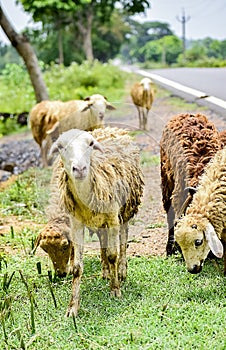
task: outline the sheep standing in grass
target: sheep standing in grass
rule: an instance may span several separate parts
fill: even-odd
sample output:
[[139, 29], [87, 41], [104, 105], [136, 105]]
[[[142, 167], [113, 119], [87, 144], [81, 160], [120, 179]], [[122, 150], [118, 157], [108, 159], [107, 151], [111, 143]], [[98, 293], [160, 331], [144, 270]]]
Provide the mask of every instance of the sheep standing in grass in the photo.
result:
[[210, 250], [216, 257], [221, 258], [224, 254], [224, 272], [226, 275], [226, 255], [225, 251], [226, 243], [226, 148], [221, 149], [223, 150], [218, 151], [214, 157], [206, 167], [205, 171], [200, 180], [199, 185], [191, 203], [187, 210], [186, 215], [179, 219], [175, 228], [175, 239], [180, 246], [185, 260], [188, 271], [193, 274], [198, 273], [202, 270], [203, 264]]
[[126, 252], [128, 232], [128, 221], [137, 213], [143, 190], [143, 177], [139, 163], [139, 151], [125, 131], [116, 128], [96, 129], [91, 133], [75, 129], [63, 133], [52, 147], [52, 152], [60, 152], [59, 156], [55, 161], [52, 181], [58, 185], [52, 198], [53, 204], [58, 202], [58, 207], [62, 208], [62, 213], [67, 212], [70, 218], [71, 235], [74, 249], [73, 260], [68, 263], [73, 274], [72, 295], [68, 310], [67, 315], [77, 315], [79, 304], [79, 298], [80, 282], [83, 270], [83, 261], [84, 231], [85, 227], [97, 233], [100, 241], [102, 269], [103, 277], [110, 279], [111, 294], [118, 297], [121, 295], [120, 284], [126, 277], [127, 269]]
[[[105, 97], [99, 94], [95, 94], [83, 100], [73, 100], [65, 102], [59, 101], [43, 101], [35, 105], [30, 112], [30, 124], [33, 136], [35, 140], [39, 145], [41, 149], [42, 160], [44, 165], [47, 165], [47, 153], [48, 149], [46, 139], [47, 135], [58, 127], [58, 131], [64, 129], [63, 131], [69, 130], [71, 128], [77, 128], [83, 130], [93, 130], [104, 126], [104, 116], [107, 109], [115, 109], [107, 100]], [[62, 120], [63, 125], [63, 127], [59, 126]], [[66, 117], [68, 122], [63, 122], [63, 121]]]
[[138, 112], [139, 120], [139, 128], [142, 129], [147, 130], [147, 119], [150, 108], [151, 109], [154, 97], [154, 91], [153, 93], [152, 83], [151, 79], [147, 78], [143, 78], [140, 82], [136, 82], [133, 86], [131, 90], [131, 95], [133, 102], [137, 108]]
[[[174, 247], [174, 222], [178, 217], [185, 212], [186, 208], [192, 200], [192, 188], [194, 188], [198, 185], [199, 177], [203, 172], [206, 165], [218, 150], [222, 149], [222, 143], [217, 130], [213, 123], [209, 121], [204, 115], [200, 114], [193, 115], [189, 114], [181, 114], [175, 116], [168, 122], [163, 131], [160, 146], [161, 170], [161, 181], [163, 205], [167, 214], [168, 228], [168, 240], [166, 249], [167, 255], [172, 255]], [[185, 189], [191, 188], [190, 192]]]

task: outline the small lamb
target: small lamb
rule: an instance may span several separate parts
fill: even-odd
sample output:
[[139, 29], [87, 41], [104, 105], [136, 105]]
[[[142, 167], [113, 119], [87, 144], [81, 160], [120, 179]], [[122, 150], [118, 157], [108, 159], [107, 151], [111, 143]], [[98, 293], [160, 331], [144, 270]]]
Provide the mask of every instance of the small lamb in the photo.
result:
[[73, 257], [70, 262], [70, 269], [73, 274], [72, 295], [66, 316], [76, 316], [79, 308], [79, 293], [83, 267], [84, 228], [86, 227], [90, 230], [97, 233], [100, 241], [101, 250], [102, 276], [110, 279], [111, 295], [121, 297], [120, 284], [126, 277], [127, 271], [126, 252], [128, 232], [128, 221], [137, 213], [143, 191], [143, 177], [139, 162], [139, 151], [126, 132], [116, 128], [107, 128], [105, 129], [96, 129], [91, 133], [75, 129], [63, 133], [52, 147], [51, 152], [59, 152], [59, 157], [55, 160], [52, 182], [57, 185], [52, 196], [52, 203], [58, 203], [58, 207], [62, 209], [62, 213], [67, 212], [70, 218], [70, 232], [74, 248]]
[[210, 250], [216, 257], [221, 258], [224, 254], [224, 272], [226, 275], [226, 255], [225, 251], [226, 237], [226, 147], [217, 152], [213, 159], [209, 163], [206, 167], [204, 174], [201, 176], [197, 192], [194, 194], [192, 202], [188, 208], [185, 216], [180, 219], [175, 227], [175, 238], [180, 247], [181, 247], [188, 271], [194, 274], [199, 273], [202, 269], [203, 264]]

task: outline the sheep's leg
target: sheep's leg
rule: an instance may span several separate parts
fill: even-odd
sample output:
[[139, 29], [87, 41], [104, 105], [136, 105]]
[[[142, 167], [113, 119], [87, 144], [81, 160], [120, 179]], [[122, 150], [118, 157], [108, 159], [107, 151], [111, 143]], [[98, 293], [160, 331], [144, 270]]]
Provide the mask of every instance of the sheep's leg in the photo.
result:
[[107, 255], [107, 249], [108, 239], [107, 232], [105, 229], [101, 229], [99, 230], [98, 230], [97, 234], [99, 238], [100, 244], [100, 250], [102, 269], [102, 277], [105, 279], [110, 279], [110, 274], [109, 263]]
[[168, 230], [169, 228], [168, 235], [168, 239], [166, 247], [166, 250], [167, 256], [171, 256], [173, 254], [174, 240], [174, 222], [175, 216], [174, 211], [172, 206], [171, 206], [168, 211], [167, 214]]
[[118, 270], [119, 280], [122, 281], [126, 279], [127, 271], [127, 262], [126, 253], [128, 237], [128, 222], [120, 227], [120, 250], [119, 265]]
[[41, 145], [41, 155], [42, 163], [43, 167], [48, 167], [47, 156], [47, 145], [46, 140], [43, 140], [42, 144]]
[[148, 109], [144, 108], [143, 111], [143, 129], [146, 130], [147, 130], [147, 121], [148, 113]]
[[141, 107], [142, 113], [141, 111], [142, 115], [142, 118], [141, 116], [142, 120], [142, 128], [141, 126], [142, 130], [145, 130], [146, 125], [145, 127], [146, 114], [145, 116], [146, 112], [146, 111], [145, 107]]
[[139, 106], [137, 106], [139, 121], [139, 128], [142, 129], [142, 118], [141, 111]]
[[121, 296], [120, 285], [118, 274], [119, 251], [119, 228], [117, 227], [112, 227], [114, 228], [109, 228], [108, 233], [108, 238], [107, 255], [110, 271], [110, 283], [111, 295], [114, 296], [119, 297]]
[[83, 271], [83, 261], [84, 239], [84, 226], [74, 220], [73, 219], [71, 223], [72, 231], [72, 238], [74, 246], [74, 250], [73, 269], [72, 293], [71, 298], [66, 315], [67, 316], [77, 316], [80, 304], [80, 283]]
[[223, 245], [224, 255], [223, 254], [224, 260], [224, 276], [226, 276], [226, 229], [224, 229], [221, 235], [221, 240]]

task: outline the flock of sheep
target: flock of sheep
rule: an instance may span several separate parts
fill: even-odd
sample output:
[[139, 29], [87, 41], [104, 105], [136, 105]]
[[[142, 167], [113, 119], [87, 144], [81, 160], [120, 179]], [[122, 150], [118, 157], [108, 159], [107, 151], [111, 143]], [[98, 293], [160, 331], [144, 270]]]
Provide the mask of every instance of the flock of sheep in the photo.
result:
[[[128, 222], [137, 213], [142, 200], [144, 180], [140, 164], [139, 149], [125, 129], [104, 127], [104, 117], [106, 109], [115, 109], [104, 96], [97, 94], [84, 100], [64, 102], [56, 101], [44, 101], [34, 106], [30, 114], [31, 129], [35, 140], [40, 146], [44, 166], [54, 160], [52, 176], [50, 201], [47, 212], [48, 222], [37, 238], [35, 249], [39, 246], [47, 252], [51, 259], [57, 275], [62, 276], [71, 273], [73, 277], [71, 300], [68, 307], [67, 316], [76, 316], [79, 310], [80, 298], [80, 285], [83, 269], [84, 229], [89, 230], [90, 234], [96, 233], [100, 242], [100, 253], [103, 278], [109, 279], [111, 294], [117, 297], [121, 295], [120, 284], [125, 280], [127, 272], [126, 252], [128, 237]], [[181, 249], [189, 272], [196, 273], [201, 271], [204, 261], [210, 251], [217, 257], [223, 257], [226, 238], [226, 149], [224, 149], [226, 134], [218, 131], [214, 125], [203, 115], [180, 114], [174, 117], [168, 122], [163, 131], [160, 146], [162, 193], [163, 205], [167, 214], [168, 230], [167, 255], [171, 255], [177, 248]], [[147, 129], [147, 117], [154, 98], [152, 82], [148, 77], [133, 85], [130, 96], [138, 110], [140, 128]]]

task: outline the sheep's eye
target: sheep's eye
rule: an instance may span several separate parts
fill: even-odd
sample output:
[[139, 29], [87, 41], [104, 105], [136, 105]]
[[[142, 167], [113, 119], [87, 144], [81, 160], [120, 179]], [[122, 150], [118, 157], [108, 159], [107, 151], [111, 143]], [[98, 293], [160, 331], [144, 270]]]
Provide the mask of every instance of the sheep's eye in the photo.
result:
[[89, 145], [91, 148], [94, 144], [94, 141], [92, 140]]
[[191, 227], [194, 229], [197, 229], [197, 225], [195, 224], [194, 223]]
[[202, 245], [203, 241], [203, 239], [196, 239], [195, 242], [195, 246], [197, 247], [201, 245]]

